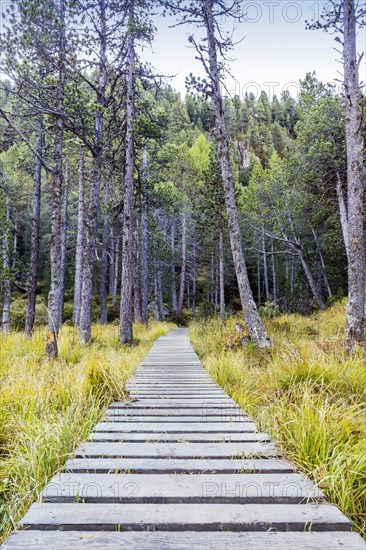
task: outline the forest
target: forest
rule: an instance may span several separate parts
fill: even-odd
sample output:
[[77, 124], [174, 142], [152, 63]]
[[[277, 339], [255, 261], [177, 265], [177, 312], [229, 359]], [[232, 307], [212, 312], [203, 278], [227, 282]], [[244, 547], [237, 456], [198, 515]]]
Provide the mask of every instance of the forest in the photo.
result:
[[[0, 379], [3, 390], [0, 401], [0, 527], [4, 538], [77, 443], [84, 439], [110, 400], [124, 395], [124, 384], [154, 340], [175, 326], [188, 326], [196, 350], [210, 374], [276, 438], [297, 464], [317, 480], [363, 533], [365, 528], [365, 401], [366, 383], [364, 362], [365, 294], [365, 101], [356, 36], [364, 24], [365, 6], [346, 0], [327, 4], [319, 21], [308, 22], [309, 33], [330, 32], [335, 35], [343, 65], [340, 84], [322, 82], [314, 71], [303, 75], [296, 98], [286, 90], [277, 96], [261, 93], [227, 94], [224, 84], [236, 42], [226, 31], [223, 16], [240, 24], [240, 2], [160, 0], [12, 0], [5, 5], [0, 36], [0, 302]], [[201, 62], [206, 76], [187, 75], [184, 96], [140, 54], [160, 31], [151, 18], [153, 10], [185, 26], [192, 55]], [[297, 428], [310, 425], [303, 448], [294, 435]], [[328, 419], [321, 434], [314, 431], [321, 417]]]

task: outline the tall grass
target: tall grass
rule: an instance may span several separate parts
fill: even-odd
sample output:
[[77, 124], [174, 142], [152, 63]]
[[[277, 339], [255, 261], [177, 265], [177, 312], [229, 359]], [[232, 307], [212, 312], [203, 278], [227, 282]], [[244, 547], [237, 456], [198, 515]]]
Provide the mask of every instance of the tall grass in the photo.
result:
[[250, 344], [243, 348], [235, 335], [235, 322], [239, 319], [232, 316], [224, 327], [217, 318], [210, 320], [204, 325], [196, 322], [191, 325], [190, 334], [195, 348], [207, 370], [234, 399], [253, 416], [262, 430], [269, 432], [290, 459], [317, 482], [329, 498], [344, 511], [366, 538], [366, 371], [365, 358], [360, 355], [346, 359], [343, 350], [343, 336], [345, 320], [343, 301], [327, 311], [308, 317], [297, 315], [283, 315], [266, 323], [273, 342], [273, 349], [262, 351]]
[[141, 325], [135, 325], [134, 330], [136, 344], [132, 347], [118, 345], [118, 327], [114, 325], [106, 326], [94, 325], [92, 331], [92, 343], [86, 347], [80, 346], [76, 330], [71, 327], [63, 327], [59, 339], [60, 356], [58, 360], [49, 360], [44, 356], [45, 330], [41, 329], [29, 340], [21, 333], [0, 334], [0, 541], [6, 537], [50, 478], [62, 465], [76, 446], [86, 437], [112, 399], [120, 399], [126, 396], [125, 382], [148, 351], [153, 341], [168, 332], [172, 324], [151, 322], [148, 329]]

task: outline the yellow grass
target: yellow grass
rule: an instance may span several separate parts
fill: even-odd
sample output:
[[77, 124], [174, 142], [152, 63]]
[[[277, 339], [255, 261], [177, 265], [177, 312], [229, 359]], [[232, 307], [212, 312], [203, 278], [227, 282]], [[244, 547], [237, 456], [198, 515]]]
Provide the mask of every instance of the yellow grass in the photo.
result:
[[343, 338], [345, 319], [345, 302], [340, 302], [327, 311], [310, 317], [295, 315], [285, 315], [266, 322], [273, 342], [272, 350], [262, 351], [250, 344], [243, 348], [235, 337], [235, 323], [239, 319], [231, 316], [225, 328], [217, 319], [210, 320], [204, 325], [197, 323], [191, 324], [190, 334], [195, 348], [207, 370], [230, 395], [253, 416], [263, 431], [269, 432], [282, 448], [287, 456], [318, 482], [330, 499], [337, 504], [352, 520], [365, 537], [366, 531], [366, 371], [365, 358], [360, 355], [346, 359], [343, 350]]
[[76, 446], [84, 440], [111, 400], [126, 397], [125, 382], [151, 347], [152, 342], [169, 331], [174, 326], [167, 323], [151, 322], [148, 329], [141, 325], [134, 325], [135, 346], [129, 347], [118, 344], [118, 329], [116, 325], [105, 326], [95, 325], [92, 331], [93, 342], [87, 347], [80, 346], [76, 329], [67, 326], [62, 329], [59, 342], [60, 359], [51, 361], [44, 357], [46, 329], [41, 329], [29, 340], [21, 333], [0, 334], [0, 540], [5, 538], [50, 478], [62, 465]]

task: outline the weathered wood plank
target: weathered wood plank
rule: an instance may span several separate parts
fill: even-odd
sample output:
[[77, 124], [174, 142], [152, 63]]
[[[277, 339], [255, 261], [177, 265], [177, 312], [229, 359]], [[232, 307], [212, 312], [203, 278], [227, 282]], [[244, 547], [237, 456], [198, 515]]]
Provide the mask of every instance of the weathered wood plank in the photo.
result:
[[75, 457], [140, 457], [155, 458], [153, 457], [171, 456], [177, 458], [203, 458], [207, 457], [211, 458], [248, 457], [276, 457], [279, 453], [274, 444], [270, 443], [224, 443], [220, 445], [212, 443], [122, 443], [108, 443], [86, 442], [79, 447], [75, 452]]
[[200, 422], [204, 423], [208, 422], [213, 423], [233, 422], [240, 423], [244, 423], [248, 420], [235, 414], [219, 416], [204, 414], [193, 416], [180, 416], [180, 417], [171, 416], [167, 413], [159, 416], [150, 416], [138, 415], [137, 413], [123, 414], [119, 414], [112, 412], [105, 414], [103, 420], [111, 422], [115, 421], [118, 422], [151, 423], [153, 422], [166, 424], [164, 423], [172, 424], [177, 422], [178, 417], [180, 423], [187, 423]]
[[87, 440], [97, 442], [114, 442], [118, 441], [123, 442], [146, 442], [150, 441], [163, 442], [214, 442], [218, 443], [233, 442], [237, 442], [270, 441], [269, 435], [264, 433], [248, 432], [231, 434], [221, 433], [216, 434], [198, 433], [147, 433], [134, 433], [122, 434], [118, 432], [107, 433], [103, 432], [92, 432]]
[[323, 494], [309, 479], [298, 473], [256, 474], [193, 474], [189, 475], [181, 474], [137, 474], [111, 473], [107, 474], [71, 473], [64, 473], [56, 475], [41, 493], [42, 502], [74, 502], [79, 498], [82, 502], [99, 503], [186, 503], [207, 503], [238, 504], [261, 503], [299, 504], [306, 501], [315, 501], [323, 498]]
[[[120, 550], [125, 548], [143, 550], [213, 550], [213, 532], [164, 532], [160, 531], [142, 532], [85, 532], [61, 531], [57, 532], [41, 531], [16, 531], [4, 545], [4, 550], [24, 550], [28, 549], [59, 550], [81, 549], [102, 550]], [[273, 531], [268, 533], [254, 532], [215, 532], [214, 537], [214, 547], [220, 550], [334, 550], [338, 549], [347, 550], [365, 550], [365, 543], [356, 533], [342, 532], [299, 532], [277, 532]]]
[[127, 409], [124, 407], [110, 407], [106, 412], [107, 415], [153, 416], [164, 416], [168, 415], [172, 417], [199, 416], [200, 418], [210, 416], [222, 418], [226, 421], [229, 417], [239, 417], [247, 420], [248, 416], [243, 410], [238, 407], [233, 407], [211, 406], [203, 405], [198, 408], [174, 408], [166, 409], [162, 408], [146, 409], [138, 407], [130, 407]]
[[108, 409], [112, 409], [116, 408], [125, 410], [134, 409], [138, 409], [142, 410], [159, 408], [162, 409], [172, 409], [179, 408], [188, 410], [194, 408], [200, 407], [223, 408], [236, 408], [236, 405], [234, 401], [227, 399], [214, 400], [208, 399], [198, 403], [191, 400], [177, 398], [174, 402], [170, 399], [148, 399], [123, 402], [115, 402], [110, 405]]
[[239, 432], [252, 432], [257, 431], [254, 422], [248, 421], [249, 422], [235, 423], [224, 422], [222, 423], [180, 423], [182, 422], [171, 423], [163, 428], [161, 423], [151, 423], [115, 422], [100, 422], [96, 425], [94, 430], [97, 432], [144, 433], [160, 433], [163, 431], [166, 433], [187, 433], [188, 431], [192, 433], [222, 433], [224, 430], [227, 434]]
[[66, 530], [108, 531], [125, 530], [144, 531], [148, 530], [187, 531], [195, 530], [206, 531], [266, 531], [270, 530], [287, 531], [351, 531], [352, 527], [351, 523], [336, 506], [325, 504], [316, 505], [310, 504], [248, 504], [187, 504], [125, 504], [77, 503], [35, 503], [30, 509], [21, 522], [21, 527], [26, 528], [53, 530], [57, 529]]
[[240, 473], [244, 472], [257, 473], [265, 472], [266, 473], [290, 473], [294, 471], [293, 465], [289, 462], [285, 460], [267, 459], [197, 459], [184, 459], [166, 458], [142, 459], [134, 458], [133, 460], [129, 459], [83, 459], [70, 459], [66, 462], [65, 469], [70, 472], [84, 472], [97, 473], [122, 472], [127, 471], [130, 473], [164, 473], [168, 472], [183, 473], [212, 473], [216, 472], [225, 473]]

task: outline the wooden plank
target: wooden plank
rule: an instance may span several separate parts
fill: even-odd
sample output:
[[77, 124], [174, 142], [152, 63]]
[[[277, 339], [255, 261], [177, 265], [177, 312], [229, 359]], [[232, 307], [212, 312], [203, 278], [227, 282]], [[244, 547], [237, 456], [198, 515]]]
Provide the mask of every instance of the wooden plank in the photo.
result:
[[206, 401], [212, 402], [216, 401], [218, 402], [225, 398], [225, 396], [218, 395], [206, 394], [180, 393], [164, 394], [160, 392], [145, 394], [144, 395], [140, 392], [135, 394], [131, 393], [130, 396], [133, 399], [137, 399], [141, 401], [156, 400], [156, 399], [167, 400], [175, 401], [179, 399], [186, 400], [199, 400], [200, 403]]
[[130, 401], [116, 401], [109, 406], [110, 409], [115, 407], [120, 408], [122, 407], [127, 409], [131, 407], [142, 409], [169, 408], [169, 409], [178, 407], [191, 408], [196, 408], [204, 405], [218, 407], [218, 406], [227, 407], [235, 407], [236, 403], [232, 399], [226, 398], [213, 399], [202, 398], [200, 402], [190, 399], [177, 397], [176, 399], [163, 398], [157, 397], [156, 399], [152, 398], [140, 399], [133, 399]]
[[75, 473], [64, 473], [56, 475], [40, 494], [42, 502], [68, 502], [73, 503], [77, 499], [87, 503], [186, 503], [206, 503], [237, 504], [262, 503], [299, 504], [306, 501], [318, 501], [324, 497], [322, 493], [309, 479], [298, 473], [255, 474], [192, 474], [188, 475], [175, 473], [155, 474], [109, 473], [105, 474]]
[[[32, 531], [16, 531], [7, 541], [4, 545], [4, 550], [28, 550], [26, 549], [68, 550], [72, 548], [94, 550], [120, 550], [125, 548], [143, 550], [213, 550], [213, 537], [212, 532], [165, 532], [161, 531], [141, 532], [116, 532]], [[214, 537], [215, 548], [223, 550], [365, 550], [365, 543], [357, 533], [343, 532], [277, 532], [273, 531], [264, 533], [260, 532], [215, 532]]]
[[137, 382], [132, 382], [126, 385], [127, 388], [139, 388], [146, 389], [158, 387], [164, 389], [180, 389], [193, 389], [218, 390], [222, 392], [221, 388], [210, 381], [202, 381], [196, 380], [194, 381], [180, 381], [176, 382], [162, 381], [150, 381], [135, 383]]
[[216, 472], [225, 473], [240, 473], [244, 472], [257, 473], [289, 473], [294, 471], [293, 465], [289, 462], [285, 460], [267, 459], [197, 459], [179, 459], [171, 458], [137, 459], [109, 459], [105, 458], [89, 459], [80, 459], [69, 459], [66, 463], [65, 470], [69, 472], [84, 472], [97, 473], [122, 472], [152, 474], [171, 472], [180, 473], [212, 473]]
[[35, 503], [30, 509], [21, 522], [23, 528], [54, 530], [101, 530], [108, 531], [125, 530], [144, 531], [148, 530], [187, 531], [195, 530], [206, 531], [221, 531], [225, 530], [242, 531], [266, 531], [270, 530], [285, 531], [351, 531], [352, 525], [336, 506], [325, 504], [316, 505], [308, 504], [248, 504], [232, 504], [228, 505], [216, 504], [133, 504], [126, 505], [117, 503], [106, 504], [100, 503], [41, 503]]
[[268, 434], [262, 433], [248, 432], [232, 434], [218, 433], [219, 434], [193, 433], [168, 433], [170, 434], [162, 433], [138, 433], [122, 434], [118, 432], [109, 433], [99, 432], [92, 432], [87, 440], [97, 442], [117, 442], [115, 441], [124, 442], [146, 442], [150, 441], [165, 442], [214, 442], [218, 443], [233, 442], [241, 442], [245, 441], [249, 442], [258, 441], [270, 441]]
[[167, 413], [159, 416], [146, 416], [135, 414], [117, 414], [112, 411], [110, 414], [106, 413], [102, 420], [113, 422], [153, 423], [174, 424], [178, 419], [180, 423], [193, 423], [197, 422], [208, 423], [219, 423], [221, 424], [226, 422], [237, 423], [244, 423], [248, 420], [238, 415], [233, 414], [225, 416], [225, 415], [218, 416], [212, 415], [206, 415], [202, 412], [201, 415], [175, 417], [177, 416], [171, 416]]
[[274, 444], [270, 443], [248, 443], [244, 442], [240, 443], [225, 443], [220, 445], [211, 443], [108, 443], [86, 442], [79, 447], [75, 452], [75, 457], [108, 457], [112, 458], [125, 457], [144, 457], [151, 458], [167, 456], [178, 458], [225, 458], [234, 457], [238, 458], [253, 457], [262, 458], [271, 457], [275, 457], [279, 454]]
[[222, 417], [226, 419], [231, 416], [248, 419], [248, 415], [245, 414], [243, 410], [237, 407], [202, 406], [197, 408], [176, 408], [166, 409], [162, 408], [146, 409], [131, 407], [127, 409], [123, 407], [119, 408], [115, 407], [107, 409], [106, 414], [111, 415], [123, 415], [146, 416], [163, 416], [168, 415], [171, 417], [200, 416], [198, 417], [207, 416]]
[[219, 433], [226, 432], [227, 434], [241, 432], [253, 432], [257, 431], [254, 422], [249, 421], [244, 423], [231, 423], [227, 422], [219, 423], [182, 423], [178, 422], [165, 425], [163, 430], [161, 423], [138, 423], [128, 422], [99, 422], [94, 429], [97, 432], [143, 433], [160, 433], [163, 431], [166, 433], [185, 433], [189, 432], [194, 433]]
[[162, 409], [166, 409], [183, 408], [188, 410], [193, 408], [202, 407], [211, 407], [234, 408], [237, 406], [235, 402], [229, 399], [212, 400], [208, 399], [205, 400], [201, 403], [190, 400], [182, 399], [178, 398], [175, 402], [170, 399], [147, 399], [125, 402], [121, 401], [112, 403], [109, 407], [109, 409], [117, 408], [125, 410], [134, 409], [142, 409], [142, 410], [159, 408]]
[[131, 395], [135, 395], [141, 397], [164, 396], [162, 397], [173, 396], [181, 396], [201, 398], [203, 396], [213, 399], [226, 395], [217, 390], [200, 390], [196, 389], [192, 390], [183, 390], [176, 389], [166, 390], [162, 389], [146, 390], [137, 389], [135, 390], [131, 391]]

